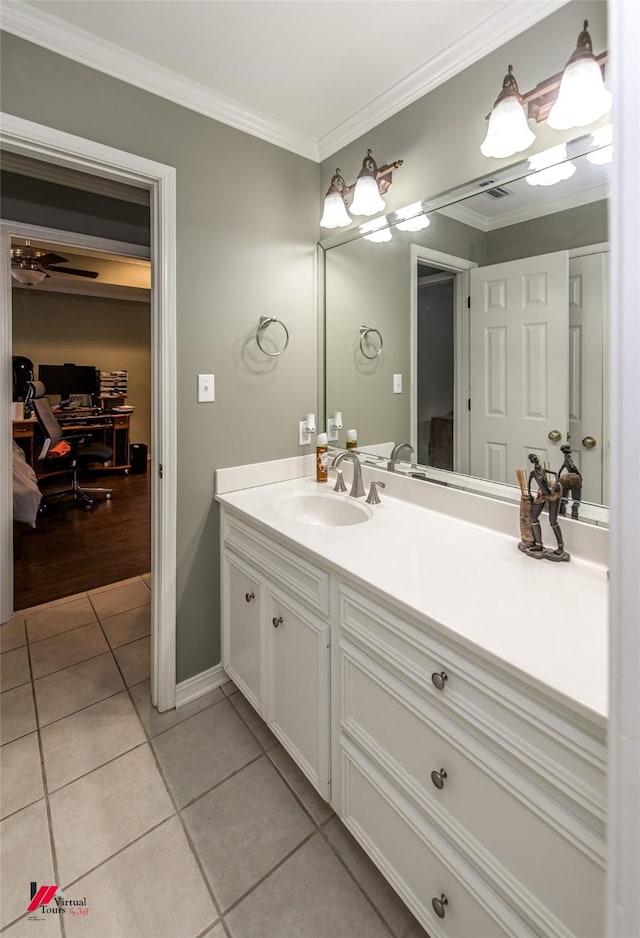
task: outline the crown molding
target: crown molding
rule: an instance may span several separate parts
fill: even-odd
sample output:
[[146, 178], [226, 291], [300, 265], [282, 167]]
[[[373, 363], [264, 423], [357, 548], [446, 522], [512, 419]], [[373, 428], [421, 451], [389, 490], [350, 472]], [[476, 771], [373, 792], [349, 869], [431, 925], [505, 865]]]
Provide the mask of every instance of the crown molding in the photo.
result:
[[482, 22], [463, 33], [435, 56], [319, 138], [318, 149], [320, 161], [326, 159], [376, 126], [394, 115], [463, 70], [566, 4], [570, 0], [542, 0], [534, 5], [508, 2]]
[[271, 118], [201, 84], [185, 78], [174, 72], [40, 10], [36, 10], [22, 3], [11, 0], [2, 4], [2, 30], [146, 91], [316, 162], [318, 158], [317, 141], [312, 136]]
[[507, 212], [495, 218], [488, 218], [458, 203], [436, 210], [440, 213], [470, 226], [480, 231], [487, 232], [510, 226], [541, 217], [609, 198], [609, 187], [605, 185], [600, 185], [578, 192], [572, 193], [540, 203]]
[[570, 0], [542, 0], [534, 5], [508, 2], [478, 25], [466, 31], [446, 48], [318, 139], [195, 82], [49, 14], [12, 0], [4, 0], [1, 29], [99, 71], [316, 162], [322, 161], [523, 31], [566, 4]]

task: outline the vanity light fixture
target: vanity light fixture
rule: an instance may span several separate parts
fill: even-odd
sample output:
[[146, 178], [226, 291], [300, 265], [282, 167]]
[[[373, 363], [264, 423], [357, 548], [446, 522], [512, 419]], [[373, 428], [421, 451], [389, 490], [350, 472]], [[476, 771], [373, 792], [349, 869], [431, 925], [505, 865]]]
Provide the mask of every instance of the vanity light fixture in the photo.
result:
[[579, 35], [576, 47], [563, 72], [557, 99], [549, 112], [547, 123], [551, 128], [561, 130], [585, 126], [594, 122], [609, 112], [612, 106], [612, 95], [605, 89], [601, 68], [593, 53], [591, 37], [587, 29], [589, 21], [585, 20], [582, 31]]
[[587, 154], [587, 160], [594, 165], [604, 165], [612, 162], [613, 151], [612, 140], [613, 125], [609, 124], [594, 131], [591, 136], [593, 146], [597, 148]]
[[346, 209], [346, 196], [353, 192], [353, 201], [349, 209], [352, 215], [373, 215], [384, 210], [385, 206], [383, 198], [392, 183], [392, 172], [402, 166], [404, 160], [398, 160], [379, 168], [372, 154], [369, 148], [363, 162], [355, 184], [347, 185], [338, 168], [331, 180], [330, 186], [325, 197], [323, 213], [320, 223], [321, 227], [328, 228], [344, 227], [352, 222]]
[[529, 164], [532, 174], [526, 176], [526, 182], [532, 186], [551, 186], [570, 178], [576, 172], [576, 167], [567, 157], [567, 149], [565, 144], [561, 144], [540, 153], [536, 154], [529, 158]]
[[397, 230], [415, 232], [428, 228], [430, 224], [430, 219], [422, 210], [422, 202], [415, 202], [397, 211], [396, 215], [399, 220], [395, 224]]
[[535, 136], [528, 125], [523, 103], [511, 65], [508, 65], [508, 74], [504, 76], [502, 89], [491, 112], [486, 136], [480, 148], [483, 155], [487, 157], [506, 158], [529, 148], [535, 140]]
[[366, 223], [359, 227], [360, 234], [367, 240], [378, 243], [385, 243], [392, 240], [392, 234], [385, 216]]

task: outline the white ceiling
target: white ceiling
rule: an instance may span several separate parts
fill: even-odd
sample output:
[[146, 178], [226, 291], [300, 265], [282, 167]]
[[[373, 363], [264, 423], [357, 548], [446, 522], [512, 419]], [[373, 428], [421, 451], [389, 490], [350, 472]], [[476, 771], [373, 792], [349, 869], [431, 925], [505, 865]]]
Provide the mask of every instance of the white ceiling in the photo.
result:
[[40, 0], [5, 0], [2, 6], [2, 28], [315, 160], [324, 158], [559, 7], [568, 0], [288, 0]]

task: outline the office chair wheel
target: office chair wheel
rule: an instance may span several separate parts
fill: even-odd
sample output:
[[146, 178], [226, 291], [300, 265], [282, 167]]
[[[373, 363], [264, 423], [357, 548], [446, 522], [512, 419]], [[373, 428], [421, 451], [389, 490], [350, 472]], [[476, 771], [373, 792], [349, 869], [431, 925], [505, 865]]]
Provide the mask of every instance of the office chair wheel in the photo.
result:
[[83, 510], [87, 511], [88, 512], [92, 511], [93, 504], [92, 503], [88, 503], [88, 504], [83, 505]]
[[105, 494], [105, 498], [106, 500], [110, 500], [112, 497], [112, 492], [111, 494], [110, 492]]

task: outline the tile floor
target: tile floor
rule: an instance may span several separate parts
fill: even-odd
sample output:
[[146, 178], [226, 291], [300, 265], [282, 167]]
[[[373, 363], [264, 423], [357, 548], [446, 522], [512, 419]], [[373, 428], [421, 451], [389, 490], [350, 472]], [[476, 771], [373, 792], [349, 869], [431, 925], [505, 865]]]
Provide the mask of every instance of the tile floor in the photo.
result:
[[[109, 938], [422, 938], [424, 931], [231, 682], [182, 708], [162, 715], [151, 707], [149, 696], [150, 577], [138, 578], [19, 612], [2, 627], [1, 762], [1, 929], [6, 938], [37, 936]], [[63, 914], [35, 912], [33, 922], [27, 912], [30, 884], [61, 886], [65, 900], [87, 900]]]

